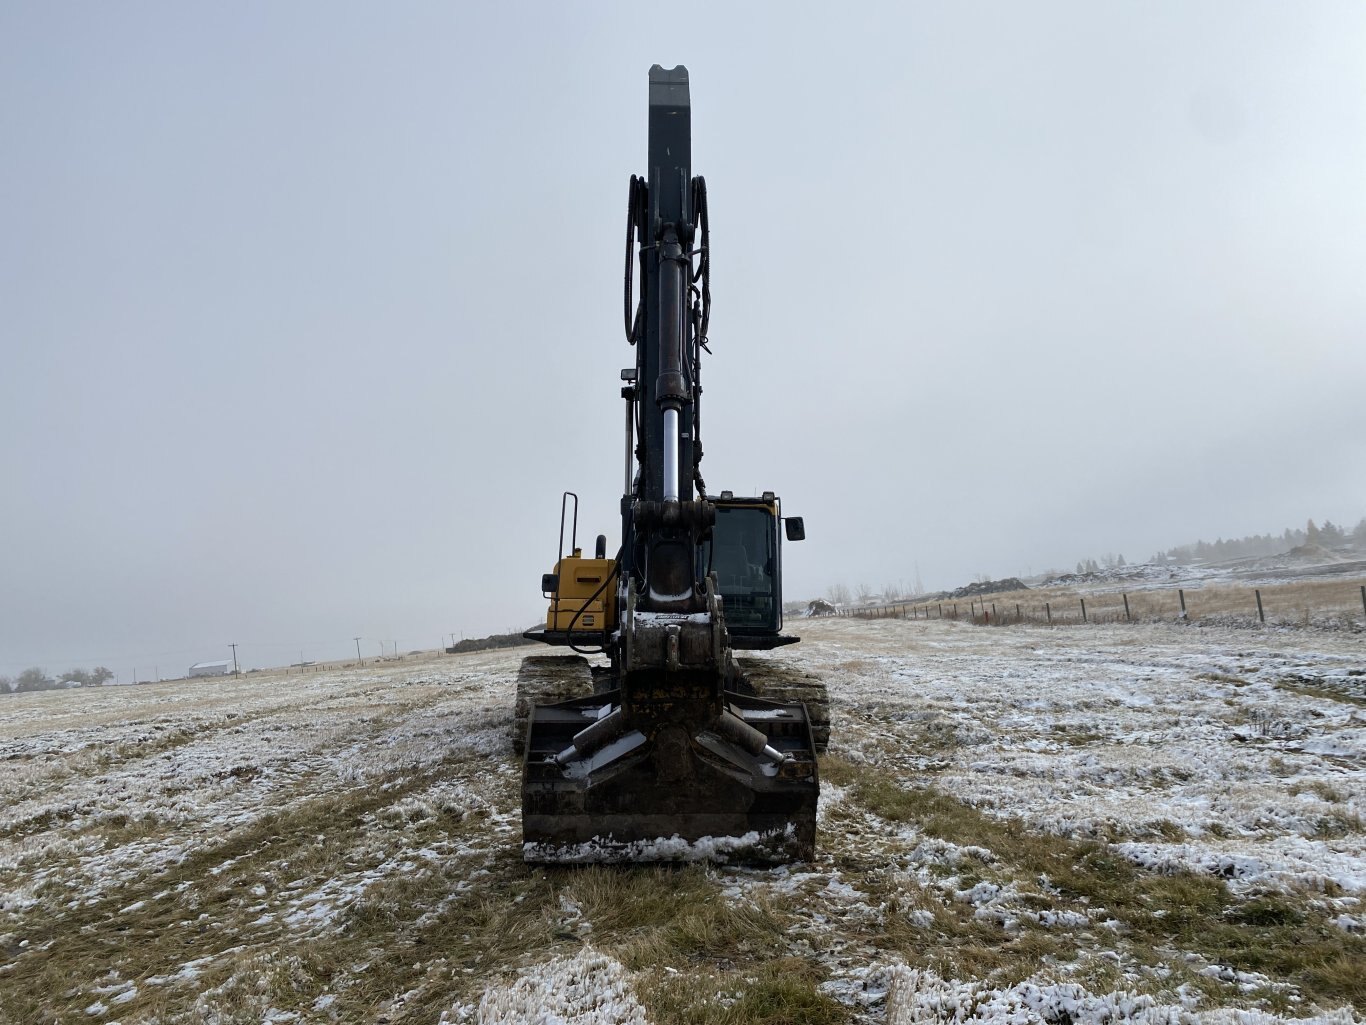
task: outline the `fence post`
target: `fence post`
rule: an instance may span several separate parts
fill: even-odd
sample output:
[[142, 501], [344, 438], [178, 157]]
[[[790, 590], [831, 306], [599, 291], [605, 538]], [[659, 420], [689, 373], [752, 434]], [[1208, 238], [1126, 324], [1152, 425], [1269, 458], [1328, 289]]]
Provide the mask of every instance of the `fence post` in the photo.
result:
[[1087, 621], [1087, 616], [1084, 598], [1079, 598], [1080, 602], [1082, 619], [1085, 624]]
[[1259, 619], [1261, 623], [1265, 624], [1265, 619], [1260, 589], [1255, 589], [1256, 600], [1258, 609]]
[[1363, 613], [1366, 614], [1366, 585], [1361, 585], [1361, 593], [1363, 609]]
[[1020, 604], [1016, 602], [1017, 618], [1017, 623], [1022, 621], [1022, 617], [1021, 613]]
[[996, 603], [992, 603], [992, 615], [993, 619], [997, 619]]
[[938, 603], [938, 609], [939, 617], [942, 621], [943, 616], [943, 612], [942, 603]]
[[1126, 621], [1131, 621], [1131, 617], [1129, 604], [1126, 592], [1123, 595], [1124, 604], [1126, 615]]
[[1187, 618], [1187, 612], [1183, 589], [1178, 589], [1178, 592], [1180, 604], [1180, 618], [1184, 619]]
[[1051, 625], [1051, 610], [1050, 603], [1046, 602], [1045, 605], [1046, 614], [1047, 618], [1047, 622]]

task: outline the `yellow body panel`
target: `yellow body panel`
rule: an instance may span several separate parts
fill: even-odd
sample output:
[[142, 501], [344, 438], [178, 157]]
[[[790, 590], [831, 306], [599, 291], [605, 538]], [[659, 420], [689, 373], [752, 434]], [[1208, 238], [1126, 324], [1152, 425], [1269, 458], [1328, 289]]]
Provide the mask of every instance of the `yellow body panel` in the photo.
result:
[[555, 632], [596, 633], [616, 629], [616, 581], [604, 583], [612, 572], [616, 560], [582, 558], [577, 548], [574, 554], [558, 561], [555, 568], [559, 583], [557, 595], [552, 599], [547, 617], [546, 630]]

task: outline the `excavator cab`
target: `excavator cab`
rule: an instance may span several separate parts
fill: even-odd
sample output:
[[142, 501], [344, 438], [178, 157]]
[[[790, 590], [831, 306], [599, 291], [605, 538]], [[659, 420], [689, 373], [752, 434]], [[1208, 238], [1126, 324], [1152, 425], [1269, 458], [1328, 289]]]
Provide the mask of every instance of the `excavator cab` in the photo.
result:
[[[723, 491], [715, 501], [716, 517], [710, 541], [703, 546], [700, 554], [708, 562], [704, 572], [715, 572], [718, 593], [722, 597], [728, 631], [740, 647], [767, 646], [745, 642], [780, 636], [782, 627], [781, 532], [780, 502], [772, 491], [758, 497], [736, 497], [731, 491]], [[788, 539], [799, 540], [805, 538], [801, 518], [786, 521]]]

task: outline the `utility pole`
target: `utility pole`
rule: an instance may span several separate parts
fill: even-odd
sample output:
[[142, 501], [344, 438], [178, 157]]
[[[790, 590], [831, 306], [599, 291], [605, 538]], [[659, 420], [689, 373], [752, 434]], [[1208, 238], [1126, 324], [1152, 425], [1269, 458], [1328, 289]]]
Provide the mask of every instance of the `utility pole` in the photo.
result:
[[237, 650], [238, 644], [234, 642], [229, 644], [233, 652], [234, 676], [236, 678], [240, 677], [237, 655]]
[[354, 640], [356, 644], [357, 655], [359, 664], [363, 667], [363, 658], [361, 654], [360, 641], [361, 637], [357, 636]]

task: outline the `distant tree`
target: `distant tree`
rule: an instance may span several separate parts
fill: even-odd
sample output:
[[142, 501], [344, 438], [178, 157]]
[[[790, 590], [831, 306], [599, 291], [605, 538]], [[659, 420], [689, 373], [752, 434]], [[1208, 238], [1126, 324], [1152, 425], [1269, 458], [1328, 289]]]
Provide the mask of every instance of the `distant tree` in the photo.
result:
[[1121, 553], [1118, 557], [1117, 563], [1118, 567], [1122, 568], [1127, 565], [1125, 558]]
[[876, 596], [869, 584], [865, 583], [860, 583], [857, 594], [859, 601], [863, 602], [867, 602]]
[[1344, 543], [1346, 539], [1345, 532], [1330, 520], [1326, 520], [1320, 530], [1320, 543], [1327, 546], [1336, 546]]
[[1362, 518], [1353, 530], [1351, 536], [1354, 543], [1359, 547], [1366, 548], [1366, 518]]
[[46, 675], [42, 669], [34, 667], [25, 670], [17, 677], [15, 692], [32, 692], [56, 689], [58, 685], [56, 681]]
[[828, 590], [828, 594], [829, 600], [835, 605], [848, 604], [851, 599], [849, 589], [846, 585], [840, 583], [831, 586]]
[[0, 693], [8, 693], [13, 691], [13, 681], [8, 677], [0, 676]]
[[81, 687], [99, 686], [115, 676], [110, 670], [101, 666], [92, 670], [72, 669], [62, 674], [59, 678], [62, 683], [66, 683]]
[[1319, 544], [1321, 541], [1321, 535], [1319, 529], [1312, 519], [1308, 519], [1305, 535], [1305, 541], [1309, 544]]

